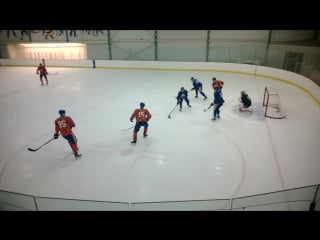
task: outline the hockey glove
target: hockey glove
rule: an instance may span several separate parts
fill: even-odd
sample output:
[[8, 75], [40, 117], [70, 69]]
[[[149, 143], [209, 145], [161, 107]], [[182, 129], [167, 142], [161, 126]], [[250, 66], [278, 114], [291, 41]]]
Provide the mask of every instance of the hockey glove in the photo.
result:
[[134, 120], [130, 119], [131, 122], [134, 122], [132, 121]]
[[60, 135], [55, 133], [54, 135], [54, 139], [58, 139], [59, 136]]

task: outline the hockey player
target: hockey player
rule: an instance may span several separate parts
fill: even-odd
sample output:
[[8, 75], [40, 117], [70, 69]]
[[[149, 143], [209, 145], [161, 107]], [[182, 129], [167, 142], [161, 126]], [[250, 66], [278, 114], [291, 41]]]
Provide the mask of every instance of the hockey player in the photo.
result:
[[59, 110], [59, 113], [60, 117], [55, 120], [55, 130], [54, 139], [56, 139], [59, 137], [59, 133], [68, 141], [71, 148], [74, 154], [75, 158], [78, 158], [82, 155], [78, 153], [77, 139], [75, 135], [73, 134], [72, 129], [74, 126], [75, 128], [75, 124], [71, 117], [65, 115], [65, 110]]
[[215, 79], [217, 78], [215, 77], [213, 77], [212, 80], [212, 86], [214, 90], [217, 89], [218, 89], [222, 90], [224, 83], [223, 81]]
[[133, 141], [130, 142], [132, 143], [136, 143], [137, 141], [137, 134], [140, 129], [141, 125], [142, 126], [144, 127], [143, 136], [145, 137], [149, 136], [147, 135], [148, 127], [148, 122], [151, 118], [152, 116], [148, 110], [148, 109], [143, 108], [145, 107], [145, 103], [141, 102], [140, 104], [140, 108], [134, 110], [134, 111], [131, 115], [130, 120], [132, 123], [134, 118], [136, 119], [136, 123], [133, 132]]
[[223, 105], [224, 101], [223, 97], [222, 96], [222, 92], [220, 88], [218, 88], [214, 90], [214, 100], [211, 104], [212, 107], [213, 105], [213, 116], [212, 120], [216, 120], [216, 118], [220, 118], [220, 107]]
[[190, 91], [195, 90], [196, 96], [195, 95], [196, 99], [198, 97], [198, 93], [199, 91], [201, 95], [204, 96], [204, 100], [208, 99], [207, 98], [207, 96], [203, 93], [202, 88], [202, 83], [193, 77], [191, 77], [192, 85], [193, 83], [193, 88], [190, 89]]
[[180, 107], [179, 111], [183, 110], [182, 109], [182, 101], [184, 100], [186, 101], [188, 106], [191, 108], [191, 107], [188, 97], [188, 91], [183, 88], [185, 87], [181, 87], [180, 91], [178, 93], [177, 98], [176, 96], [177, 101], [177, 105], [181, 106]]
[[252, 102], [250, 98], [246, 92], [245, 91], [241, 91], [240, 104], [239, 109], [242, 113], [244, 111], [250, 111], [251, 113], [252, 109], [250, 107], [252, 104]]
[[48, 73], [45, 65], [45, 61], [46, 60], [42, 59], [42, 63], [39, 64], [37, 68], [37, 71], [36, 72], [38, 76], [40, 72], [40, 77], [41, 85], [43, 85], [43, 77], [45, 78], [47, 86], [48, 84], [48, 80], [47, 75]]

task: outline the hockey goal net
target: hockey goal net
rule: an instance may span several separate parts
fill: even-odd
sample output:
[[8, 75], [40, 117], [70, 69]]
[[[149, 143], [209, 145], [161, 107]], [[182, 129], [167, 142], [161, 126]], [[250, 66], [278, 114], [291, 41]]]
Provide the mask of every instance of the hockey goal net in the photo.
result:
[[278, 92], [275, 88], [267, 87], [265, 87], [264, 95], [263, 100], [263, 106], [265, 106], [265, 117], [273, 118], [277, 119], [281, 119], [286, 117], [286, 115], [284, 111], [283, 110], [280, 100]]

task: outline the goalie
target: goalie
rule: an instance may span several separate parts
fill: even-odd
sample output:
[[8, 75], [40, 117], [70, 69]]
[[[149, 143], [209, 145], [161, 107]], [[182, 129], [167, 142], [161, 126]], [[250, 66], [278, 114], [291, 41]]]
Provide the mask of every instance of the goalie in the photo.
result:
[[241, 91], [240, 103], [239, 109], [241, 112], [248, 111], [252, 112], [252, 107], [251, 109], [252, 102], [250, 98], [246, 92], [245, 91]]

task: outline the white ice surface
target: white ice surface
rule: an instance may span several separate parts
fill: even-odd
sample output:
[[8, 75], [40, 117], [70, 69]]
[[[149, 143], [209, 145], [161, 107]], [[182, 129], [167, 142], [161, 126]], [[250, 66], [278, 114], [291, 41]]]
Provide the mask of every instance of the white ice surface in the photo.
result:
[[[75, 68], [48, 68], [49, 72], [59, 72], [59, 75], [49, 75], [49, 86], [41, 86], [35, 68], [23, 67], [0, 67], [0, 134], [1, 138], [0, 153], [0, 189], [10, 191], [46, 197], [132, 202], [215, 199], [237, 197], [311, 185], [320, 183], [320, 107], [308, 94], [295, 86], [269, 79], [228, 73], [212, 73], [188, 71], [163, 71], [83, 69]], [[36, 152], [27, 151], [28, 147], [35, 148], [52, 138], [54, 131], [54, 122], [61, 107], [72, 117], [76, 124], [74, 130], [82, 158], [75, 161], [68, 143], [62, 137], [49, 143]], [[134, 125], [128, 120], [132, 112], [141, 102], [145, 102], [153, 117], [149, 122], [149, 137], [142, 138], [142, 128], [138, 134], [138, 143], [132, 146], [132, 130], [122, 131]], [[266, 85], [278, 89], [283, 108], [288, 117], [280, 120], [265, 118], [262, 104], [263, 92]], [[195, 98], [195, 92], [189, 92], [189, 97], [192, 108], [187, 108], [184, 102], [182, 113], [176, 108], [169, 120], [168, 115], [176, 103], [175, 98], [180, 87], [191, 88], [191, 75], [203, 82], [203, 90], [209, 96], [205, 102], [202, 96]], [[213, 75], [225, 82], [223, 93], [225, 103], [221, 110], [221, 119], [212, 122], [212, 110], [204, 111], [212, 100], [211, 79]], [[237, 108], [241, 89], [245, 90], [253, 100], [253, 113], [246, 112], [240, 113]]]

